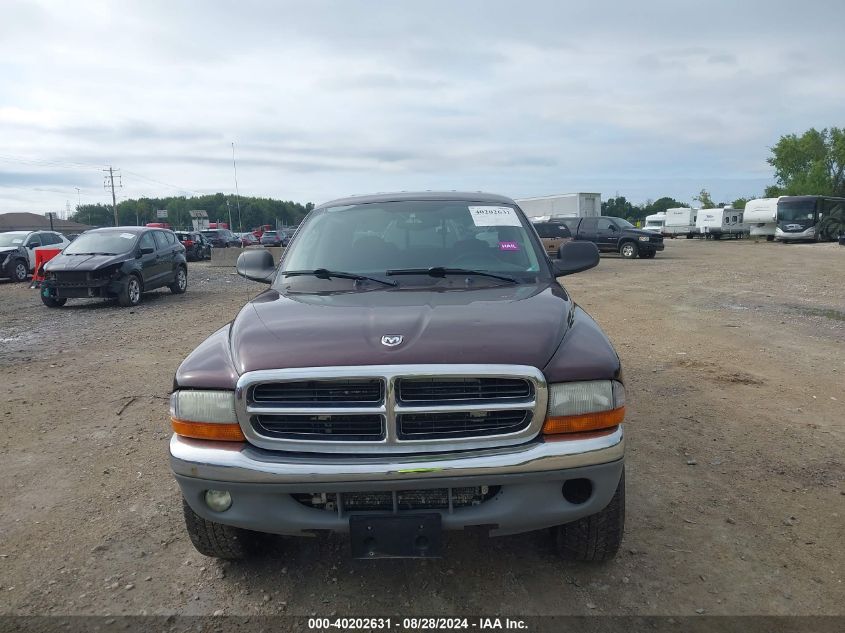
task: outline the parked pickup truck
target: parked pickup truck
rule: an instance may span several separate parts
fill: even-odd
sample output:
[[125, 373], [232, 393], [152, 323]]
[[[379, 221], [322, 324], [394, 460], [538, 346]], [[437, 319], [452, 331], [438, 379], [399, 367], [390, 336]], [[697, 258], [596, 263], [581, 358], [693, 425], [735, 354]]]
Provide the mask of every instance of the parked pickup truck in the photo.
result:
[[439, 556], [442, 531], [478, 528], [498, 536], [552, 528], [560, 555], [572, 560], [603, 560], [615, 555], [623, 535], [625, 487], [623, 426], [625, 395], [619, 357], [597, 323], [577, 305], [556, 278], [588, 269], [599, 263], [598, 249], [589, 242], [570, 242], [561, 247], [561, 258], [551, 262], [523, 212], [510, 198], [490, 194], [425, 192], [352, 197], [323, 204], [308, 214], [277, 267], [269, 250], [246, 250], [237, 261], [238, 274], [270, 286], [242, 308], [236, 318], [200, 344], [177, 368], [171, 400], [171, 465], [182, 494], [187, 531], [195, 547], [205, 555], [235, 559], [256, 552], [256, 532], [305, 537], [323, 531], [347, 533], [354, 558]]
[[664, 250], [663, 237], [655, 232], [638, 229], [629, 222], [621, 218], [606, 216], [599, 217], [567, 218], [561, 219], [569, 228], [574, 240], [593, 242], [602, 252], [619, 252], [624, 258], [633, 259], [637, 257], [648, 258], [654, 258], [657, 251]]

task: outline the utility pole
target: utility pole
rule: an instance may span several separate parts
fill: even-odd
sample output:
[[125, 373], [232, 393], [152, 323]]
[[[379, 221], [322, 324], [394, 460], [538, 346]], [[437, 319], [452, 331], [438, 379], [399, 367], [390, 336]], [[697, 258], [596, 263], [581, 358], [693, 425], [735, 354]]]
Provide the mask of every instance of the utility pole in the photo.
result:
[[113, 209], [115, 226], [119, 226], [119, 223], [116, 205], [115, 184], [115, 176], [117, 176], [120, 181], [117, 187], [122, 187], [122, 180], [118, 170], [114, 170], [111, 165], [106, 169], [102, 170], [107, 173], [104, 187], [108, 190], [110, 186], [113, 202]]
[[232, 227], [233, 225], [230, 205], [229, 200], [226, 201], [228, 212], [229, 222], [229, 226]]
[[238, 223], [239, 232], [243, 232], [243, 228], [241, 218], [241, 212], [238, 187], [237, 174], [235, 159], [235, 151], [234, 142], [232, 142], [232, 151], [233, 161], [234, 179], [236, 192], [236, 196], [238, 213], [239, 222]]

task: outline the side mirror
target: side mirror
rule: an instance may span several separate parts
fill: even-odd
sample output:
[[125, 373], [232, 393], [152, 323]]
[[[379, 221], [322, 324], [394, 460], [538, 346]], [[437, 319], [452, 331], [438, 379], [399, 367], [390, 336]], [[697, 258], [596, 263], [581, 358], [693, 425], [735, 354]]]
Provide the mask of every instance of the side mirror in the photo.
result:
[[27, 245], [27, 248], [31, 250], [35, 249], [35, 248], [40, 245], [33, 243]]
[[553, 267], [555, 276], [564, 276], [584, 271], [594, 267], [599, 264], [599, 252], [597, 247], [594, 243], [585, 241], [572, 241], [564, 244], [560, 250], [560, 259], [553, 260]]
[[246, 250], [237, 258], [236, 269], [238, 274], [248, 279], [259, 282], [271, 284], [275, 276], [276, 268], [272, 254], [268, 250], [261, 249], [259, 250]]
[[140, 251], [142, 255], [153, 254], [156, 250], [152, 247], [142, 247], [141, 246]]

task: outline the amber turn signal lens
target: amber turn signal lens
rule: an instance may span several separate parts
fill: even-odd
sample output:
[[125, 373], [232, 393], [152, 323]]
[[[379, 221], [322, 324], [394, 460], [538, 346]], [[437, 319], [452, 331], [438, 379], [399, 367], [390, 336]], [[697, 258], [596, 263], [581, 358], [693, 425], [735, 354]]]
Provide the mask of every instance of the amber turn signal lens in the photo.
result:
[[190, 438], [223, 441], [244, 442], [245, 438], [238, 424], [231, 424], [211, 423], [188, 421], [171, 418], [171, 422], [173, 430], [177, 435]]
[[606, 411], [568, 416], [548, 417], [543, 425], [543, 433], [547, 435], [574, 433], [580, 433], [610, 428], [620, 424], [624, 421], [625, 406]]

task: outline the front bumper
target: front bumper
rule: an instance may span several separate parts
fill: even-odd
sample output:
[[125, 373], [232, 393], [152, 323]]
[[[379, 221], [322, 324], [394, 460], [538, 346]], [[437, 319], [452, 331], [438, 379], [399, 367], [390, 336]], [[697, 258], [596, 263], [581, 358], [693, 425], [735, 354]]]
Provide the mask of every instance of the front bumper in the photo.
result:
[[46, 296], [50, 296], [56, 298], [99, 298], [116, 296], [120, 291], [124, 283], [122, 280], [104, 279], [100, 280], [93, 279], [85, 282], [78, 282], [71, 284], [58, 284], [50, 280], [46, 280], [41, 283], [41, 292]]
[[815, 227], [811, 227], [805, 230], [793, 232], [785, 231], [779, 227], [775, 228], [775, 237], [777, 240], [784, 241], [815, 240], [816, 235], [815, 231]]
[[[257, 531], [288, 535], [307, 535], [316, 529], [348, 533], [350, 512], [313, 508], [297, 502], [292, 493], [403, 491], [481, 486], [500, 486], [495, 496], [477, 505], [437, 510], [409, 510], [405, 512], [440, 512], [444, 529], [454, 530], [483, 525], [494, 535], [512, 534], [560, 525], [598, 512], [608, 504], [616, 489], [623, 468], [624, 434], [621, 427], [609, 434], [585, 439], [533, 442], [521, 446], [459, 453], [407, 456], [362, 457], [299, 455], [270, 451], [243, 444], [201, 441], [172, 436], [170, 447], [172, 468], [186, 500], [195, 512], [208, 520]], [[588, 479], [592, 492], [584, 502], [572, 503], [562, 495], [563, 483], [571, 479]], [[223, 513], [211, 511], [204, 502], [205, 490], [229, 490], [234, 503]]]

